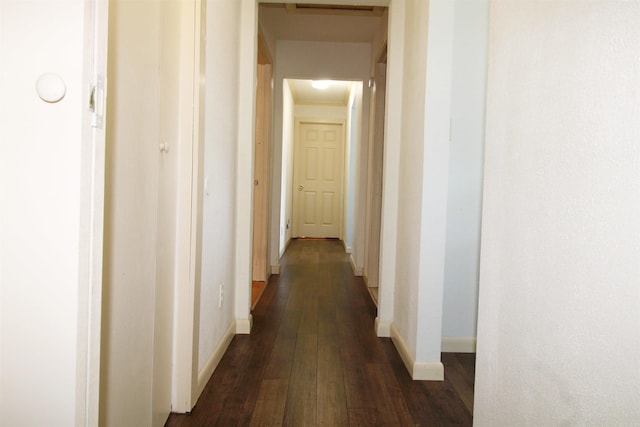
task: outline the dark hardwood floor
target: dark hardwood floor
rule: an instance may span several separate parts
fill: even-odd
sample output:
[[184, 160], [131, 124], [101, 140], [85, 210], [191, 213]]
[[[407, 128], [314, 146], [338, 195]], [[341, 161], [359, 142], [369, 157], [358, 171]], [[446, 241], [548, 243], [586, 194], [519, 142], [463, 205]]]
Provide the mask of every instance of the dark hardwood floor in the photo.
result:
[[411, 379], [390, 339], [377, 337], [374, 332], [375, 306], [361, 278], [354, 277], [340, 241], [293, 240], [283, 258], [280, 275], [270, 281], [253, 311], [254, 326], [250, 335], [238, 335], [233, 340], [191, 414], [172, 414], [165, 426], [252, 426], [447, 426], [472, 424], [473, 389], [475, 356], [471, 354], [442, 353], [445, 370], [445, 382], [415, 381]]

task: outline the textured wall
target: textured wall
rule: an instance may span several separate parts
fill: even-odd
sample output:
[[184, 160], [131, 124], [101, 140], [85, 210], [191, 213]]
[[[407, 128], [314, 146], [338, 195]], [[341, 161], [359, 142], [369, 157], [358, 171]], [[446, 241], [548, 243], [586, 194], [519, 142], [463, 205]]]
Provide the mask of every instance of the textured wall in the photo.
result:
[[640, 2], [605, 1], [579, 2], [493, 1], [491, 12], [485, 175], [475, 411], [474, 420], [478, 426], [513, 425], [633, 425], [640, 419], [640, 232], [640, 50]]

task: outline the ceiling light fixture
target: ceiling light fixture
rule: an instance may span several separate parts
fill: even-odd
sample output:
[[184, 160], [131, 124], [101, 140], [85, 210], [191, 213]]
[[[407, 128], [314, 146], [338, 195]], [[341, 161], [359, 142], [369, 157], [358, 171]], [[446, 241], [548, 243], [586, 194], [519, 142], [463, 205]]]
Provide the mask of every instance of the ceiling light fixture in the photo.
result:
[[311, 84], [313, 88], [320, 90], [325, 90], [329, 88], [330, 82], [329, 80], [313, 80]]

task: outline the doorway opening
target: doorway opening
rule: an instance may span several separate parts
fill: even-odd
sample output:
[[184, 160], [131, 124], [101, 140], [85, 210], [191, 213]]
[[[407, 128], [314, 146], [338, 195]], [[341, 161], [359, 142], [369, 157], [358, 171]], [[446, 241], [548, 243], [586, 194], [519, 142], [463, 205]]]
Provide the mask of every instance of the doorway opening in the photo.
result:
[[273, 60], [265, 41], [263, 33], [259, 31], [258, 36], [257, 74], [255, 120], [254, 156], [253, 223], [251, 310], [255, 306], [266, 286], [271, 274], [268, 262], [268, 234], [270, 210], [269, 204], [271, 169], [270, 167], [272, 143], [273, 87]]
[[[385, 114], [373, 114], [372, 94], [374, 89], [375, 65], [386, 46], [388, 12], [386, 7], [364, 7], [357, 10], [327, 4], [317, 8], [290, 4], [260, 3], [258, 9], [258, 28], [265, 36], [267, 47], [274, 53], [274, 89], [271, 214], [269, 235], [269, 260], [272, 273], [279, 273], [279, 260], [291, 239], [298, 237], [325, 237], [341, 239], [349, 255], [353, 272], [360, 277], [374, 272], [376, 285], [380, 259], [367, 258], [369, 253], [379, 253], [381, 223], [374, 220], [381, 215], [372, 213], [373, 188], [382, 188], [382, 167], [375, 169], [370, 157], [374, 153], [373, 144], [383, 144], [384, 134], [374, 140], [374, 132], [384, 132], [384, 126], [374, 126], [373, 120], [385, 120]], [[330, 85], [323, 90], [312, 87], [314, 81]], [[324, 177], [325, 184], [333, 183], [326, 188], [317, 187]], [[376, 251], [368, 250], [367, 245], [376, 245]], [[376, 149], [380, 156], [383, 151], [381, 146]], [[371, 179], [376, 179], [380, 184], [372, 184]]]

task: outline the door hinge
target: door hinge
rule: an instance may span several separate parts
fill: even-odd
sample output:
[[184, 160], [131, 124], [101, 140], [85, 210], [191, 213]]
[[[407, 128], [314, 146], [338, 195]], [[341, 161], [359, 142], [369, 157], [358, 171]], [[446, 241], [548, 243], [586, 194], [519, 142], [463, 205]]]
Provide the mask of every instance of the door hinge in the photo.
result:
[[91, 112], [91, 126], [100, 129], [104, 128], [105, 95], [105, 81], [104, 76], [97, 75], [90, 89], [89, 104], [89, 109]]

